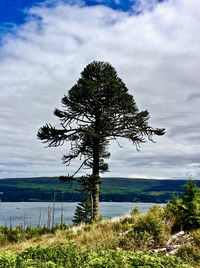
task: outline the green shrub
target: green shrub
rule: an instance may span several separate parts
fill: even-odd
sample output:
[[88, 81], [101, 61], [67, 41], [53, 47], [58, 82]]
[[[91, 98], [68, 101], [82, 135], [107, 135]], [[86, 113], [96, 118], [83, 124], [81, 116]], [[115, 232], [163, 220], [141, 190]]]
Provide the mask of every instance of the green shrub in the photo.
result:
[[138, 215], [141, 213], [139, 207], [137, 206], [135, 206], [131, 212], [130, 211], [131, 216]]
[[156, 206], [151, 207], [148, 212], [144, 215], [134, 215], [131, 217], [126, 217], [119, 221], [122, 226], [121, 231], [125, 233], [119, 239], [119, 244], [122, 248], [127, 249], [143, 249], [141, 250], [147, 249], [152, 246], [157, 244], [161, 244], [164, 240], [168, 233], [167, 229], [163, 220], [164, 216], [164, 211], [162, 207], [154, 205]]
[[16, 265], [16, 261], [17, 257], [16, 254], [9, 250], [10, 251], [3, 252], [5, 253], [1, 256], [0, 257], [0, 267], [7, 268], [13, 268], [17, 267]]
[[200, 188], [196, 186], [196, 185], [195, 181], [191, 180], [189, 180], [184, 186], [185, 191], [183, 196], [173, 196], [172, 200], [169, 201], [166, 207], [166, 213], [171, 213], [174, 215], [175, 219], [173, 226], [172, 231], [178, 231], [182, 229], [187, 230], [195, 229], [200, 227]]
[[151, 253], [151, 254], [140, 252], [138, 252], [134, 254], [131, 254], [131, 262], [129, 267], [135, 267], [156, 268], [192, 268], [192, 266], [178, 258], [171, 256], [158, 256], [160, 255]]
[[5, 268], [81, 268], [135, 268], [143, 267], [156, 268], [192, 268], [192, 266], [188, 264], [179, 258], [170, 256], [160, 256], [154, 253], [149, 253], [128, 251], [122, 250], [124, 249], [108, 250], [98, 249], [95, 251], [88, 249], [84, 251], [79, 248], [71, 241], [66, 241], [65, 245], [60, 245], [52, 247], [45, 247], [29, 248], [20, 254], [15, 254], [10, 251], [5, 252], [0, 258], [0, 267]]
[[126, 250], [147, 250], [148, 248], [148, 247], [152, 246], [152, 242], [153, 240], [152, 235], [145, 231], [140, 233], [135, 232], [132, 230], [127, 233], [128, 234], [123, 235], [120, 237], [118, 242], [120, 247]]
[[1, 233], [0, 234], [0, 244], [3, 244], [7, 242], [8, 240], [7, 236], [5, 234]]
[[161, 218], [165, 217], [164, 216], [164, 211], [163, 207], [156, 205], [152, 205], [154, 206], [150, 207], [148, 212], [153, 213], [160, 217]]
[[21, 230], [15, 229], [11, 229], [8, 233], [7, 237], [8, 235], [8, 241], [13, 242], [18, 242], [22, 240], [22, 235], [20, 231]]
[[120, 218], [120, 223], [123, 224], [134, 224], [135, 222], [135, 218], [133, 215], [132, 217], [128, 216], [126, 217], [125, 217], [121, 219]]
[[190, 244], [187, 244], [183, 245], [179, 248], [177, 252], [177, 256], [184, 260], [192, 263], [199, 264], [200, 262], [200, 252], [198, 248]]
[[119, 222], [114, 222], [112, 226], [113, 230], [117, 232], [117, 233], [121, 232], [122, 228], [122, 224]]
[[193, 239], [194, 240], [194, 244], [198, 247], [200, 247], [200, 229], [198, 229], [190, 233], [190, 235]]
[[151, 211], [149, 211], [149, 212], [142, 216], [138, 217], [136, 224], [134, 226], [134, 232], [138, 233], [142, 233], [146, 232], [150, 234], [152, 236], [156, 243], [158, 243], [162, 241], [165, 238], [166, 234], [166, 230], [165, 225], [160, 215]]
[[42, 227], [38, 226], [34, 227], [26, 226], [28, 227], [24, 229], [20, 226], [21, 227], [18, 226], [14, 228], [11, 227], [9, 228], [1, 226], [0, 227], [0, 243], [1, 245], [6, 243], [7, 242], [18, 242], [23, 240], [30, 239], [33, 237], [41, 236], [41, 235], [49, 233], [55, 233], [57, 229], [58, 230], [65, 230], [68, 228], [70, 228], [65, 224], [59, 225], [57, 224], [56, 226], [50, 229], [44, 226], [45, 227]]

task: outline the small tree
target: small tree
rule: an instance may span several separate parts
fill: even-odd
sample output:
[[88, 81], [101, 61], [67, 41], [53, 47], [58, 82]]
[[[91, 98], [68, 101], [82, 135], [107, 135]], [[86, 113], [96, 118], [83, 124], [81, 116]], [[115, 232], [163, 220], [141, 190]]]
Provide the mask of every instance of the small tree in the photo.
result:
[[75, 225], [82, 223], [91, 223], [92, 219], [92, 216], [91, 203], [90, 199], [88, 195], [85, 195], [85, 196], [78, 204], [75, 211], [74, 218], [73, 220], [72, 220]]
[[184, 220], [184, 225], [189, 227], [190, 229], [190, 226], [196, 228], [196, 227], [200, 227], [200, 188], [196, 186], [196, 182], [190, 179], [184, 186], [185, 192], [184, 196], [182, 197], [184, 206], [184, 212], [183, 210]]
[[184, 186], [184, 194], [181, 196], [173, 196], [172, 200], [169, 201], [166, 207], [167, 210], [171, 212], [175, 217], [175, 221], [173, 229], [183, 229], [187, 230], [191, 229], [198, 228], [200, 227], [200, 188], [196, 186], [196, 182], [190, 179]]
[[131, 216], [138, 215], [141, 213], [139, 207], [136, 205], [132, 210], [130, 213]]
[[[80, 188], [76, 189], [78, 191], [84, 194], [85, 194], [85, 196], [78, 205], [76, 209], [75, 215], [76, 217], [76, 222], [73, 223], [80, 223], [80, 217], [82, 220], [81, 222], [86, 222], [84, 219], [86, 219], [88, 224], [91, 221], [87, 220], [90, 219], [92, 217], [93, 220], [93, 195], [92, 197], [93, 190], [95, 187], [96, 179], [98, 178], [92, 178], [95, 176], [91, 175], [86, 175], [76, 179], [80, 186]], [[100, 184], [102, 182], [99, 177], [99, 179], [98, 183]], [[90, 206], [90, 209], [87, 207]], [[65, 182], [65, 177], [64, 180]]]
[[91, 168], [93, 177], [94, 186], [91, 193], [93, 201], [93, 218], [98, 217], [99, 203], [99, 173], [104, 172], [108, 170], [108, 165], [103, 161], [111, 155], [107, 150], [110, 141], [120, 138], [124, 138], [130, 140], [136, 147], [139, 151], [140, 144], [146, 142], [146, 138], [152, 141], [153, 135], [162, 135], [165, 133], [164, 129], [157, 128], [153, 128], [148, 125], [149, 114], [147, 110], [139, 112], [132, 95], [128, 94], [128, 90], [126, 86], [118, 76], [116, 70], [108, 63], [95, 61], [87, 65], [81, 74], [81, 78], [77, 82], [69, 91], [67, 95], [62, 99], [63, 109], [55, 109], [54, 114], [61, 120], [61, 128], [57, 129], [50, 124], [47, 124], [38, 130], [38, 138], [49, 146], [59, 146], [67, 142], [71, 142], [71, 148], [69, 153], [63, 156], [63, 163], [69, 165], [72, 159], [79, 157], [82, 161], [81, 165], [75, 173], [71, 176], [61, 177], [62, 181], [68, 181], [72, 180], [76, 173], [83, 167]]

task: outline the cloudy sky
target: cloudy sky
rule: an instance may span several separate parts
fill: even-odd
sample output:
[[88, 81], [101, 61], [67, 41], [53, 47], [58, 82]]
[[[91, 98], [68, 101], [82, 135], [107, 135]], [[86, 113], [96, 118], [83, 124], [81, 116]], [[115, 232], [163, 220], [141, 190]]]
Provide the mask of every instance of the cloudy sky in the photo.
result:
[[[52, 148], [47, 148], [36, 138], [38, 129], [47, 122], [59, 127], [59, 123], [53, 114], [54, 107], [61, 108], [61, 99], [80, 77], [80, 73], [86, 65], [95, 60], [110, 62], [116, 69], [120, 78], [124, 81], [133, 95], [140, 110], [148, 109], [150, 115], [150, 126], [166, 128], [166, 135], [155, 139], [156, 143], [147, 142], [141, 146], [139, 153], [130, 142], [120, 141], [124, 148], [119, 148], [115, 142], [110, 145], [111, 157], [109, 161], [110, 171], [106, 176], [121, 176], [145, 178], [178, 179], [187, 179], [191, 174], [195, 179], [199, 179], [200, 171], [200, 18], [200, 6], [197, 0], [170, 0], [166, 1], [146, 0], [105, 0], [75, 1], [65, 0], [55, 1], [23, 0], [17, 1], [8, 0], [0, 2], [0, 178], [17, 177], [48, 176], [72, 174], [78, 166], [78, 160], [73, 162], [70, 167], [65, 167], [61, 160], [62, 155], [68, 151], [68, 144], [62, 147]], [[80, 175], [86, 173], [84, 169]]]

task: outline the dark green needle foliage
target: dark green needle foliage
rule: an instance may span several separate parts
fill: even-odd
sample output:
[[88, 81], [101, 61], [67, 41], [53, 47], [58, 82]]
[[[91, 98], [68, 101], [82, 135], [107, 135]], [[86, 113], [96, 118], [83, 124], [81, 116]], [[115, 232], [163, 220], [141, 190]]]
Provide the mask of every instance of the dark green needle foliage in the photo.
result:
[[76, 226], [76, 224], [85, 223], [91, 223], [92, 219], [91, 201], [89, 195], [85, 195], [85, 196], [78, 204], [75, 211], [73, 222]]
[[183, 210], [184, 220], [183, 218], [184, 225], [187, 229], [200, 227], [200, 188], [196, 186], [196, 185], [195, 181], [191, 180], [189, 180], [188, 183], [187, 183], [184, 185], [185, 193], [183, 196], [184, 212]]
[[[147, 139], [153, 141], [153, 135], [162, 135], [165, 133], [164, 129], [154, 128], [148, 125], [149, 115], [147, 110], [139, 112], [138, 108], [132, 96], [128, 93], [128, 89], [122, 80], [118, 76], [116, 70], [108, 63], [99, 61], [95, 61], [86, 66], [82, 73], [80, 78], [77, 82], [62, 99], [63, 109], [55, 109], [54, 113], [60, 120], [61, 125], [60, 129], [54, 128], [51, 124], [47, 124], [38, 130], [38, 138], [50, 146], [58, 146], [62, 145], [66, 142], [71, 142], [71, 147], [70, 152], [63, 156], [63, 163], [69, 165], [72, 160], [78, 157], [83, 161], [78, 170], [71, 176], [62, 177], [62, 181], [70, 181], [76, 173], [83, 167], [92, 168], [92, 176], [99, 178], [99, 172], [104, 172], [108, 170], [108, 165], [105, 161], [111, 154], [107, 151], [110, 140], [116, 140], [119, 138], [125, 138], [129, 140], [139, 149], [141, 143], [145, 143]], [[99, 191], [99, 186], [98, 179], [94, 179], [97, 181], [92, 193], [94, 202], [93, 207], [94, 217], [98, 217]]]
[[196, 185], [195, 181], [190, 179], [184, 186], [184, 190], [185, 190], [184, 194], [181, 196], [173, 196], [172, 200], [169, 201], [166, 207], [166, 210], [171, 212], [175, 217], [174, 228], [173, 226], [174, 231], [180, 230], [181, 229], [188, 230], [198, 228], [200, 227], [200, 188], [196, 186]]
[[94, 192], [96, 185], [97, 184], [101, 184], [102, 182], [103, 181], [99, 177], [92, 175], [86, 175], [76, 179], [80, 186], [77, 190], [76, 188], [76, 190], [85, 195], [84, 197], [78, 205], [75, 212], [74, 221], [73, 219], [74, 224], [78, 224], [82, 222], [86, 223], [90, 223], [92, 221], [93, 217], [93, 197], [92, 193]]

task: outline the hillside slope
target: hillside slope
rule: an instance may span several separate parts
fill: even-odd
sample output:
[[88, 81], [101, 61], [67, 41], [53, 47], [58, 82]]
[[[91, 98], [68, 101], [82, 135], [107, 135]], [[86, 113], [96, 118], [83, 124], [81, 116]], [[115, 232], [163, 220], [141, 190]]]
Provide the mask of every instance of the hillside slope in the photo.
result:
[[[183, 192], [183, 186], [186, 181], [184, 180], [155, 180], [151, 179], [109, 178], [103, 178], [103, 182], [101, 186], [101, 190], [100, 201], [136, 202], [153, 202], [164, 203], [171, 197], [174, 192], [179, 193]], [[62, 191], [63, 193], [63, 201], [79, 201], [81, 197], [81, 194], [74, 190], [79, 187], [75, 182], [72, 186], [60, 183], [58, 177], [38, 177], [34, 178], [26, 178], [4, 179], [0, 180], [0, 192], [4, 192], [0, 196], [2, 201], [40, 201], [53, 201], [54, 191], [56, 192], [56, 201], [62, 201]], [[199, 181], [196, 185], [200, 186]]]

